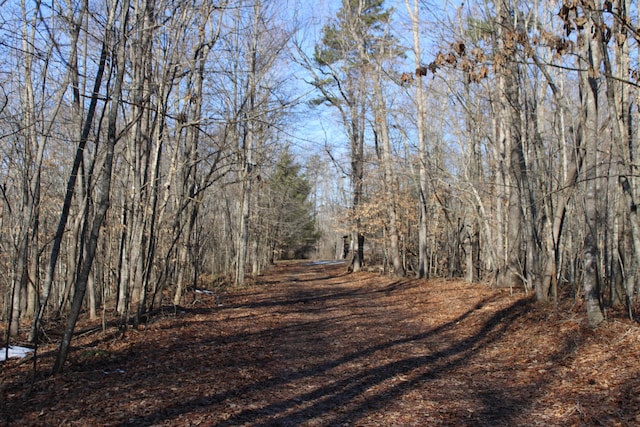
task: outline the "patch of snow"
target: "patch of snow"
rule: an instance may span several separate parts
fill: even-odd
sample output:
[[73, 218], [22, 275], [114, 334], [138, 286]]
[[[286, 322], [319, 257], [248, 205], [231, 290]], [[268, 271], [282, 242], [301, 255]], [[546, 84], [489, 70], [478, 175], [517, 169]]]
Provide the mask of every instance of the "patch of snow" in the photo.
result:
[[[29, 353], [33, 352], [33, 349], [24, 347], [16, 346], [9, 346], [8, 358], [24, 358]], [[0, 351], [0, 362], [5, 361], [5, 357], [7, 356], [7, 351], [5, 346]]]

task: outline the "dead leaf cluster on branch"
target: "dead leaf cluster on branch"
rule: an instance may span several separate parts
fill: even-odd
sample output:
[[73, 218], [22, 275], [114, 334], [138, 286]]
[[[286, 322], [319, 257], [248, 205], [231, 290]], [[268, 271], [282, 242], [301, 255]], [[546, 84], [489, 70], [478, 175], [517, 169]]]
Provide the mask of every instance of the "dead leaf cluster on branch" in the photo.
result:
[[[448, 51], [439, 51], [432, 62], [427, 65], [422, 65], [415, 70], [415, 76], [426, 76], [430, 71], [434, 76], [439, 68], [457, 69], [463, 72], [468, 83], [478, 83], [487, 78], [492, 64], [493, 71], [497, 73], [502, 71], [502, 65], [507, 58], [512, 57], [521, 49], [525, 57], [533, 56], [537, 47], [548, 48], [553, 52], [553, 59], [558, 60], [566, 55], [575, 53], [576, 42], [570, 36], [576, 32], [590, 31], [593, 37], [599, 37], [607, 45], [613, 38], [620, 47], [628, 40], [629, 32], [634, 33], [640, 44], [638, 32], [628, 19], [623, 19], [617, 14], [611, 1], [605, 1], [602, 9], [592, 10], [578, 0], [565, 0], [556, 15], [563, 21], [563, 33], [559, 35], [542, 29], [534, 34], [528, 34], [523, 26], [504, 28], [501, 35], [502, 47], [501, 52], [486, 53], [485, 49], [478, 47], [470, 48], [465, 42], [458, 40], [452, 42]], [[411, 84], [414, 79], [411, 72], [403, 72], [399, 81], [403, 85]], [[603, 19], [604, 14], [610, 14], [620, 25], [614, 25], [615, 31]], [[637, 81], [640, 76], [640, 72], [632, 69], [630, 77]]]
[[488, 76], [490, 70], [485, 63], [486, 59], [484, 52], [481, 48], [476, 48], [472, 50], [472, 56], [468, 56], [466, 52], [466, 45], [462, 42], [457, 42], [452, 45], [452, 50], [446, 53], [438, 52], [434, 60], [426, 65], [421, 65], [415, 69], [415, 73], [405, 72], [401, 73], [399, 80], [401, 86], [411, 85], [414, 81], [414, 77], [426, 77], [430, 71], [432, 75], [436, 74], [438, 69], [446, 67], [453, 69], [459, 69], [464, 72], [468, 82], [479, 82]]

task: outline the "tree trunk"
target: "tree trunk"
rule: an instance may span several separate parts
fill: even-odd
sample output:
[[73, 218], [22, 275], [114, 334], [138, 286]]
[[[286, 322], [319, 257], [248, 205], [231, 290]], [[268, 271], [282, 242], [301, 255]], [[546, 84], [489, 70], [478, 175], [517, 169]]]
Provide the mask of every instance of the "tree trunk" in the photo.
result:
[[[365, 238], [362, 232], [362, 222], [360, 216], [360, 210], [362, 202], [364, 186], [364, 134], [365, 105], [364, 95], [362, 96], [350, 110], [351, 116], [350, 122], [351, 126], [350, 138], [351, 146], [351, 176], [353, 192], [352, 201], [352, 243], [353, 245], [352, 256], [349, 269], [354, 272], [360, 271], [364, 265], [364, 244]], [[361, 77], [360, 86], [364, 85], [364, 78]], [[361, 87], [359, 93], [364, 93]]]
[[375, 94], [377, 99], [375, 110], [376, 123], [382, 144], [383, 184], [385, 194], [388, 220], [389, 255], [391, 262], [393, 275], [400, 277], [404, 276], [405, 272], [400, 255], [397, 208], [395, 184], [396, 179], [393, 169], [391, 147], [388, 125], [387, 110], [381, 83], [381, 79], [382, 69], [379, 67], [375, 76], [373, 76]]
[[[51, 292], [55, 275], [56, 267], [69, 214], [77, 180], [79, 168], [82, 162], [86, 145], [88, 141], [92, 128], [98, 100], [100, 96], [100, 90], [106, 62], [110, 47], [107, 43], [109, 37], [105, 34], [105, 39], [103, 40], [101, 53], [93, 89], [89, 105], [76, 151], [71, 172], [67, 184], [64, 200], [52, 246], [49, 262], [47, 268], [44, 285], [44, 291], [38, 314], [34, 318], [31, 335], [32, 337], [36, 337], [36, 330], [39, 320], [42, 316], [47, 305]], [[112, 23], [113, 15], [112, 14], [106, 24], [108, 28]]]
[[[522, 103], [518, 79], [520, 74], [519, 65], [514, 62], [506, 61], [501, 72], [497, 76], [498, 81], [496, 98], [497, 104], [496, 118], [497, 124], [498, 161], [500, 166], [499, 186], [503, 186], [503, 197], [499, 197], [497, 201], [500, 210], [500, 203], [506, 202], [507, 206], [506, 216], [501, 217], [505, 222], [505, 239], [498, 247], [500, 252], [497, 281], [497, 287], [519, 287], [525, 284], [525, 257], [523, 249], [526, 243], [524, 231], [531, 225], [525, 219], [522, 203], [530, 203], [523, 195], [527, 194], [528, 182], [524, 155], [521, 110]], [[507, 37], [513, 27], [511, 14], [500, 3], [497, 8], [497, 38], [495, 42], [499, 54], [509, 58], [514, 53], [506, 43]]]
[[548, 301], [550, 293], [556, 294], [557, 278], [560, 253], [560, 241], [564, 224], [567, 207], [575, 192], [575, 188], [583, 160], [582, 156], [583, 152], [578, 142], [576, 148], [572, 150], [568, 144], [568, 140], [566, 136], [564, 119], [570, 110], [565, 95], [556, 84], [546, 67], [536, 55], [532, 55], [532, 59], [542, 74], [558, 105], [558, 114], [560, 121], [560, 148], [562, 155], [562, 183], [555, 203], [548, 203], [549, 209], [547, 216], [547, 231], [544, 240], [545, 252], [540, 262], [540, 273], [542, 277], [535, 284], [535, 292], [537, 301], [544, 302]]
[[[97, 184], [97, 191], [98, 197], [96, 205], [96, 211], [86, 245], [85, 257], [75, 283], [75, 291], [72, 303], [71, 309], [53, 368], [53, 373], [61, 373], [68, 354], [75, 326], [81, 310], [87, 286], [87, 282], [94, 259], [102, 225], [106, 216], [110, 201], [111, 184], [113, 161], [117, 136], [117, 116], [122, 93], [122, 85], [125, 73], [126, 59], [126, 39], [123, 37], [114, 44], [116, 56], [115, 63], [111, 65], [117, 68], [107, 121], [107, 138], [105, 150], [105, 159], [100, 172]], [[121, 11], [119, 34], [123, 35], [127, 33], [129, 9], [129, 0], [124, 0]], [[110, 34], [106, 34], [105, 40], [111, 40]], [[107, 31], [111, 34], [112, 28], [107, 27]]]
[[[426, 111], [426, 101], [423, 86], [423, 73], [417, 72], [415, 81], [416, 93], [417, 123], [418, 139], [418, 147], [419, 171], [418, 175], [419, 187], [419, 196], [418, 200], [419, 206], [418, 243], [418, 263], [417, 278], [425, 278], [427, 274], [427, 259], [428, 255], [427, 248], [427, 240], [428, 236], [427, 229], [427, 198], [428, 186], [427, 169], [428, 155], [426, 135], [427, 118]], [[404, 1], [412, 23], [414, 66], [417, 71], [421, 66], [422, 50], [420, 44], [420, 35], [419, 4], [418, 0], [413, 0], [413, 4], [409, 4], [409, 0]]]
[[251, 43], [250, 47], [248, 83], [247, 92], [248, 106], [245, 115], [245, 131], [242, 148], [244, 162], [242, 176], [242, 193], [236, 268], [236, 285], [244, 285], [247, 265], [249, 238], [249, 227], [251, 204], [253, 171], [254, 165], [254, 151], [257, 135], [257, 126], [256, 107], [258, 75], [258, 50], [259, 24], [261, 12], [261, 0], [254, 2]]
[[[598, 266], [598, 250], [597, 243], [599, 223], [597, 206], [598, 190], [598, 105], [598, 84], [597, 77], [600, 68], [601, 58], [598, 42], [592, 39], [590, 29], [595, 33], [595, 23], [591, 17], [589, 9], [585, 11], [589, 19], [584, 31], [578, 36], [578, 58], [580, 85], [580, 92], [582, 100], [581, 134], [585, 151], [584, 178], [585, 191], [584, 196], [585, 226], [586, 226], [583, 244], [583, 282], [587, 315], [590, 326], [594, 327], [601, 323], [604, 318], [600, 303], [600, 284]], [[595, 5], [590, 1], [591, 10], [595, 10]]]
[[[23, 153], [22, 201], [20, 223], [15, 263], [15, 268], [13, 284], [12, 307], [9, 335], [16, 336], [21, 315], [31, 316], [35, 317], [36, 304], [34, 300], [39, 290], [39, 281], [36, 275], [38, 271], [38, 238], [40, 223], [41, 176], [46, 138], [38, 138], [37, 110], [33, 79], [34, 72], [33, 63], [35, 56], [36, 36], [38, 15], [41, 11], [36, 7], [29, 18], [26, 6], [22, 1], [22, 16], [23, 22], [21, 43], [23, 56], [22, 67], [23, 84], [20, 89], [22, 138], [24, 142]], [[31, 295], [31, 301], [26, 299]]]

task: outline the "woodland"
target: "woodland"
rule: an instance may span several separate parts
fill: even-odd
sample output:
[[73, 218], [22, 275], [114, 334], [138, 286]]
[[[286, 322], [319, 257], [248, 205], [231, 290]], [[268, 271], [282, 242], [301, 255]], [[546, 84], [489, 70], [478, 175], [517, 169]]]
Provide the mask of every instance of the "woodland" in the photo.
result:
[[[595, 336], [610, 337], [612, 321], [635, 329], [640, 266], [640, 224], [636, 201], [640, 196], [640, 82], [640, 10], [632, 0], [473, 0], [462, 2], [419, 0], [340, 0], [320, 2], [257, 0], [0, 0], [0, 318], [5, 345], [52, 346], [49, 374], [63, 374], [79, 335], [79, 324], [111, 330], [122, 340], [173, 312], [175, 317], [202, 292], [224, 295], [258, 287], [283, 259], [343, 260], [344, 281], [366, 275], [407, 283], [465, 284], [475, 291], [522, 297], [527, 308], [509, 312], [527, 316], [528, 309], [567, 314]], [[540, 333], [548, 319], [539, 315]], [[539, 341], [527, 342], [534, 353]]]

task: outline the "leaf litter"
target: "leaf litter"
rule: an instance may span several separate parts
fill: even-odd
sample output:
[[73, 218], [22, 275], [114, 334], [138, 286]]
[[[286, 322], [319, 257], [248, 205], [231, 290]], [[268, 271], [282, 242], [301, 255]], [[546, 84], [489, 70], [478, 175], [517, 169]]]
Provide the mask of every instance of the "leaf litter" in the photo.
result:
[[623, 318], [622, 313], [610, 312], [608, 321], [595, 331], [586, 326], [580, 302], [556, 309], [535, 304], [528, 296], [455, 280], [396, 279], [365, 272], [346, 274], [343, 263], [282, 263], [271, 269], [251, 286], [212, 295], [200, 292], [190, 305], [166, 312], [139, 329], [118, 338], [116, 329], [77, 336], [65, 372], [53, 377], [48, 376], [57, 349], [54, 342], [39, 349], [35, 376], [31, 359], [11, 359], [1, 365], [1, 419], [6, 425], [203, 426], [577, 426], [595, 425], [628, 426], [640, 424], [640, 332], [637, 324]]

